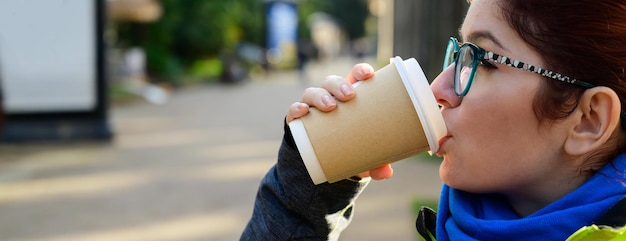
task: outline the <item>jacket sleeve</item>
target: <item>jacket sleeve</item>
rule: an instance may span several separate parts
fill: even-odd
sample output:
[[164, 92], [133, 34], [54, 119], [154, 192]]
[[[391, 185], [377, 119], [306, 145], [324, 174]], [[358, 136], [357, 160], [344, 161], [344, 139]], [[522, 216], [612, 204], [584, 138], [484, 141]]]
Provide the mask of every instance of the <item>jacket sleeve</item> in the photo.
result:
[[278, 155], [278, 161], [268, 172], [261, 182], [256, 197], [253, 214], [241, 236], [240, 241], [252, 240], [256, 241], [267, 240], [277, 241], [286, 240], [336, 240], [341, 232], [348, 224], [352, 216], [352, 210], [356, 196], [362, 191], [368, 182], [369, 178], [358, 181], [350, 180], [345, 180], [330, 184], [326, 183], [314, 185], [309, 176], [291, 135], [289, 128], [285, 125], [285, 134]]

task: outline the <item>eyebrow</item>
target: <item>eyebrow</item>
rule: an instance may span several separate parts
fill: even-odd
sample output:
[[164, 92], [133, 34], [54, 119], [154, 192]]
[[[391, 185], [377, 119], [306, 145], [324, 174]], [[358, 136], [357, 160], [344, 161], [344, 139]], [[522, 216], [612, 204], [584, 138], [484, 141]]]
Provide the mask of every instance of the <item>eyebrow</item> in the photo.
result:
[[466, 41], [475, 43], [476, 42], [481, 39], [485, 39], [489, 40], [502, 49], [508, 51], [508, 49], [502, 45], [498, 39], [488, 31], [479, 31], [471, 32], [469, 35], [467, 40], [463, 38], [463, 34], [462, 36], [460, 29], [459, 31], [459, 35], [464, 42]]

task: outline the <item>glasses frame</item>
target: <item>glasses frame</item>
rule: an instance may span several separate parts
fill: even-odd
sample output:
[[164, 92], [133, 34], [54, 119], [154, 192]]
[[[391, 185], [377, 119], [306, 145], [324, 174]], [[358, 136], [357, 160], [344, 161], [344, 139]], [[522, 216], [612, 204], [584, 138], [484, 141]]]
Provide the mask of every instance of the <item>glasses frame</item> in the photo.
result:
[[[481, 61], [485, 60], [515, 68], [525, 70], [546, 77], [563, 82], [580, 86], [586, 88], [590, 88], [595, 87], [595, 85], [582, 81], [554, 71], [548, 70], [514, 59], [488, 51], [470, 42], [466, 42], [461, 45], [456, 38], [450, 37], [444, 58], [443, 70], [455, 63], [454, 82], [455, 93], [460, 97], [465, 96], [469, 90], [476, 74], [476, 70]], [[459, 53], [461, 50], [466, 51], [471, 51], [473, 57], [471, 65], [472, 69], [466, 85], [463, 90], [459, 90], [459, 81], [460, 65], [456, 66], [459, 60]]]
[[[457, 96], [462, 97], [466, 95], [472, 85], [476, 72], [476, 70], [481, 61], [485, 60], [538, 74], [542, 76], [546, 77], [566, 83], [576, 85], [587, 89], [597, 87], [590, 83], [576, 79], [554, 71], [544, 69], [530, 64], [488, 51], [470, 42], [466, 42], [461, 45], [456, 38], [450, 37], [444, 58], [443, 69], [444, 70], [453, 64], [455, 64], [454, 81], [454, 88]], [[472, 69], [466, 85], [463, 90], [459, 90], [460, 75], [461, 67], [456, 65], [459, 60], [459, 52], [464, 48], [469, 48], [473, 57], [471, 65]], [[622, 129], [626, 130], [626, 113], [622, 110], [620, 114], [621, 124]]]

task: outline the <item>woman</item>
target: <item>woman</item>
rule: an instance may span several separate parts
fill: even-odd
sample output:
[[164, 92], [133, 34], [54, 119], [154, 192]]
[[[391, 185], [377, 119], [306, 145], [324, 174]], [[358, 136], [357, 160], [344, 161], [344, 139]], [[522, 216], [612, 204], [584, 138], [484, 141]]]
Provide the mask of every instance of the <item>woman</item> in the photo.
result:
[[[419, 213], [418, 230], [428, 240], [516, 240], [577, 240], [608, 234], [605, 238], [619, 234], [626, 223], [626, 201], [619, 202], [626, 194], [626, 135], [622, 108], [626, 102], [626, 3], [620, 0], [473, 0], [460, 31], [461, 44], [455, 38], [450, 39], [443, 72], [433, 81], [431, 88], [440, 106], [449, 134], [440, 140], [440, 149], [435, 152], [444, 158], [439, 173], [444, 184], [441, 195], [438, 215], [426, 208]], [[262, 181], [252, 217], [241, 240], [317, 240], [336, 239], [352, 213], [351, 204], [369, 178], [361, 180], [351, 179], [333, 184], [311, 185], [288, 129], [286, 133], [277, 164]], [[306, 114], [310, 105], [324, 111], [333, 111], [335, 100], [348, 101], [355, 96], [349, 82], [369, 78], [374, 74], [370, 65], [357, 65], [346, 79], [335, 77], [326, 78], [321, 88], [312, 88], [305, 91], [301, 103], [292, 104], [287, 115], [287, 122]], [[390, 178], [393, 173], [389, 164], [361, 175], [379, 179]], [[616, 227], [617, 232], [604, 226]]]

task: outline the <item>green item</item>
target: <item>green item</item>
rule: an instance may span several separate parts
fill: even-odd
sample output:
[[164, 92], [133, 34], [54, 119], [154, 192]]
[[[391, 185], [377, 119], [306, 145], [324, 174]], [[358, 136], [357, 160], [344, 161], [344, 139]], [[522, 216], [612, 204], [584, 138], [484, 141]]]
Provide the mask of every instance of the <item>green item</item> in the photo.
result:
[[570, 236], [566, 241], [626, 241], [626, 226], [616, 228], [602, 225], [601, 226], [593, 225], [583, 227]]

